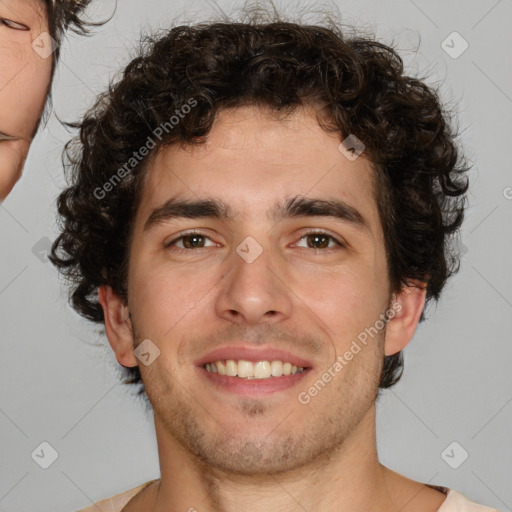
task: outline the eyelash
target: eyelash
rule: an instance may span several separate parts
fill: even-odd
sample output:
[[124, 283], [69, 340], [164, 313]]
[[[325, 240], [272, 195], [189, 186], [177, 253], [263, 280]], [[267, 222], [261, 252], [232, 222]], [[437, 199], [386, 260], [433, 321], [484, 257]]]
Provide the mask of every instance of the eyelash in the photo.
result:
[[15, 21], [3, 18], [0, 18], [0, 23], [8, 28], [15, 30], [27, 31], [30, 30], [27, 26], [21, 23], [15, 22]]
[[16, 137], [11, 136], [0, 132], [0, 142], [9, 141], [17, 140], [16, 139]]
[[[180, 236], [165, 244], [164, 248], [180, 253], [189, 252], [195, 249], [186, 248], [184, 249], [174, 247], [171, 248], [172, 245], [181, 240], [187, 237], [197, 235], [208, 239], [211, 238], [204, 234], [199, 231], [190, 231], [181, 234]], [[311, 235], [321, 235], [325, 236], [335, 242], [339, 247], [345, 248], [346, 244], [343, 243], [333, 236], [328, 233], [321, 230], [315, 230], [303, 234], [299, 241]], [[328, 247], [326, 248], [311, 249], [318, 251], [327, 251], [330, 249], [334, 249], [334, 247]], [[201, 247], [194, 250], [208, 249], [208, 247]]]

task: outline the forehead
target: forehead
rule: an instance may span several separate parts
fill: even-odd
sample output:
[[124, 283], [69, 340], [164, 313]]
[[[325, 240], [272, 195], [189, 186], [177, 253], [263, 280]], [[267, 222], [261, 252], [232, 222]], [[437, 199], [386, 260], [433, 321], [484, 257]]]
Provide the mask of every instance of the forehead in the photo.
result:
[[361, 157], [353, 161], [346, 158], [338, 149], [341, 139], [340, 133], [328, 133], [319, 125], [314, 112], [311, 108], [299, 108], [285, 118], [277, 119], [267, 108], [245, 106], [239, 108], [220, 110], [204, 145], [194, 146], [184, 146], [174, 145], [162, 148], [149, 160], [140, 207], [141, 215], [147, 215], [152, 209], [174, 196], [194, 200], [215, 196], [223, 198], [231, 207], [231, 211], [253, 217], [268, 217], [268, 208], [276, 204], [277, 199], [298, 195], [313, 197], [338, 197], [359, 210], [365, 210], [371, 218], [376, 212], [373, 195], [373, 170], [370, 162]]

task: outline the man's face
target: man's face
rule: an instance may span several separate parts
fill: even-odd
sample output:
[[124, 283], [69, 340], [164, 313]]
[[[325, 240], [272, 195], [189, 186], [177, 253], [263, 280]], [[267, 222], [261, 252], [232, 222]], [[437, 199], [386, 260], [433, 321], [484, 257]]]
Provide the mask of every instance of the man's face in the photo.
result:
[[0, 200], [4, 200], [22, 174], [23, 164], [46, 101], [46, 97], [51, 77], [52, 57], [47, 54], [48, 38], [40, 35], [49, 30], [43, 2], [39, 0], [1, 0], [0, 5], [0, 181]]
[[[389, 306], [389, 290], [383, 234], [372, 190], [370, 164], [362, 157], [352, 161], [339, 152], [339, 135], [325, 133], [310, 112], [298, 109], [287, 121], [273, 120], [263, 109], [247, 107], [221, 111], [204, 146], [181, 148], [173, 146], [160, 151], [150, 163], [141, 203], [136, 217], [129, 264], [128, 305], [137, 344], [148, 338], [161, 352], [150, 365], [139, 364], [145, 388], [154, 410], [157, 428], [163, 428], [172, 442], [178, 442], [210, 466], [240, 473], [275, 472], [297, 467], [333, 450], [354, 431], [356, 425], [368, 423], [377, 393], [384, 350], [382, 330], [306, 404], [297, 399], [300, 393], [308, 390], [351, 346], [361, 332], [374, 325]], [[226, 348], [220, 359], [242, 359], [243, 350], [280, 350], [289, 354], [275, 359], [301, 359], [307, 369], [297, 376], [247, 380], [208, 372], [202, 365], [214, 350]], [[328, 201], [342, 201], [359, 211], [369, 226], [336, 217], [303, 215], [272, 219], [275, 206], [297, 196]], [[164, 217], [144, 228], [150, 214], [171, 198], [183, 201], [216, 200], [225, 202], [231, 209], [231, 219]], [[196, 235], [165, 246], [190, 230], [197, 230]]]

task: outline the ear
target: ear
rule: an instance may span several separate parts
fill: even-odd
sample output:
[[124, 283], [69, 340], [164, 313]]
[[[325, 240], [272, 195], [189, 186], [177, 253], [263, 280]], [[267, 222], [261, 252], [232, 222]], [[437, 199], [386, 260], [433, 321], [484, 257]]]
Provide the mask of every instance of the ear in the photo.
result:
[[385, 343], [385, 354], [386, 356], [395, 354], [405, 348], [412, 338], [415, 332], [425, 304], [426, 289], [427, 283], [416, 280], [411, 280], [409, 285], [403, 286], [400, 292], [392, 303], [390, 311], [389, 320], [386, 328]]
[[132, 326], [129, 316], [128, 308], [123, 299], [116, 295], [110, 286], [104, 285], [99, 287], [98, 292], [98, 299], [103, 309], [104, 315], [105, 329], [108, 340], [115, 354], [117, 360], [122, 366], [129, 367], [137, 366], [137, 360], [134, 354], [134, 344]]

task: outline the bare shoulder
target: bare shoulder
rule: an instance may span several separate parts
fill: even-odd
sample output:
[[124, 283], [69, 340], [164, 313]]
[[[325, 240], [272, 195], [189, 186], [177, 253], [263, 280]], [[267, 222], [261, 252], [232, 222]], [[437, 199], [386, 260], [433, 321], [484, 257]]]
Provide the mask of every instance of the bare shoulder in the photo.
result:
[[135, 512], [148, 510], [152, 510], [152, 505], [155, 500], [156, 492], [160, 482], [160, 478], [147, 483], [141, 491], [134, 495], [121, 511], [122, 512]]
[[437, 512], [447, 498], [447, 495], [442, 487], [431, 486], [408, 478], [387, 468], [386, 479], [390, 493], [394, 502], [396, 503], [401, 512]]

